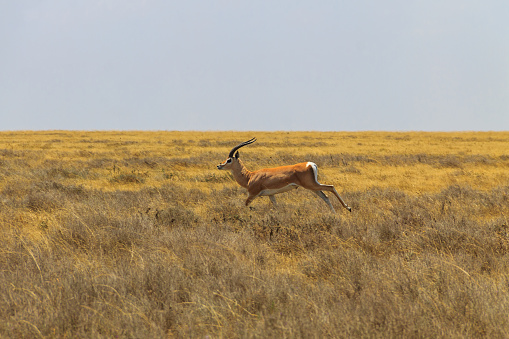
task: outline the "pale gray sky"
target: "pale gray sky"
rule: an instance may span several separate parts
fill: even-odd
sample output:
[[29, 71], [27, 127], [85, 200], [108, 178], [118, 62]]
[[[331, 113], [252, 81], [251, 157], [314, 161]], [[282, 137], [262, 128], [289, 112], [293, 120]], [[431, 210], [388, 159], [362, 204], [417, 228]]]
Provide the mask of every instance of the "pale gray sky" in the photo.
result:
[[481, 0], [296, 1], [241, 1], [223, 0], [207, 1], [137, 0], [0, 0], [0, 130], [40, 129], [123, 130], [419, 130], [435, 131], [478, 130], [509, 130], [509, 0]]

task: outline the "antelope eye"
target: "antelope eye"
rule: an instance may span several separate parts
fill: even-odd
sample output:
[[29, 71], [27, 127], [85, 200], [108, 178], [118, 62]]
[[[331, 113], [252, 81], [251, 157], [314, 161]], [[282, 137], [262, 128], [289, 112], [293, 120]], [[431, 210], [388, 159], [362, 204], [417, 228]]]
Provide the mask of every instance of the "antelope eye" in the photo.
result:
[[229, 163], [231, 163], [232, 159], [230, 158], [228, 158], [226, 162]]

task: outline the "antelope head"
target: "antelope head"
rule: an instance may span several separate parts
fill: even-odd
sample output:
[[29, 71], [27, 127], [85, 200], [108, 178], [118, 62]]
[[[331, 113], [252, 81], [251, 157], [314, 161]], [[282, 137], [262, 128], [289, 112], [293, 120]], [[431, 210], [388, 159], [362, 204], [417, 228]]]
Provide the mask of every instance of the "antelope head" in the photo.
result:
[[243, 142], [232, 148], [229, 154], [227, 159], [222, 163], [216, 166], [220, 170], [224, 169], [227, 170], [231, 170], [234, 163], [238, 163], [239, 155], [238, 149], [239, 149], [244, 146], [248, 145], [255, 142], [257, 138], [253, 138], [249, 140], [244, 142]]

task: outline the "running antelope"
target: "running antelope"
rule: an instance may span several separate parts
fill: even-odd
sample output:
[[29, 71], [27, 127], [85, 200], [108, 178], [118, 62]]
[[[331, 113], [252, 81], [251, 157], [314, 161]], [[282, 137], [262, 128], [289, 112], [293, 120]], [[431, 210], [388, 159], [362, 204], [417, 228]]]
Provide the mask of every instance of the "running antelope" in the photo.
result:
[[312, 162], [306, 162], [293, 165], [250, 171], [246, 168], [240, 159], [238, 149], [244, 146], [254, 143], [257, 138], [252, 138], [233, 147], [225, 161], [216, 167], [220, 170], [230, 170], [238, 184], [248, 190], [248, 197], [245, 203], [247, 207], [257, 196], [268, 196], [273, 204], [277, 204], [274, 195], [292, 190], [301, 187], [315, 192], [320, 198], [324, 200], [333, 212], [335, 211], [328, 197], [322, 191], [332, 192], [338, 199], [344, 208], [351, 212], [351, 208], [346, 204], [332, 185], [326, 185], [320, 184], [317, 180], [317, 175], [318, 169], [316, 164]]

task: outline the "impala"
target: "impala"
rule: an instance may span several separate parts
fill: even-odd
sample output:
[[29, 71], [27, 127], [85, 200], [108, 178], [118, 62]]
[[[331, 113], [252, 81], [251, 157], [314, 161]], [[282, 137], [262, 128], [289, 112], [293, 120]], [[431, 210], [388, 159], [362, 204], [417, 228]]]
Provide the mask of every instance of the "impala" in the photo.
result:
[[226, 160], [216, 167], [220, 170], [230, 170], [238, 184], [248, 190], [248, 197], [245, 203], [247, 207], [256, 197], [263, 196], [268, 196], [273, 204], [277, 204], [274, 195], [292, 190], [301, 187], [315, 192], [320, 198], [324, 200], [333, 212], [335, 211], [328, 197], [322, 191], [332, 192], [338, 199], [344, 208], [351, 212], [351, 208], [346, 204], [332, 185], [326, 185], [320, 184], [317, 180], [318, 169], [316, 164], [312, 162], [305, 162], [293, 165], [249, 171], [239, 158], [239, 149], [256, 141], [256, 137], [244, 142], [243, 142], [232, 148]]

